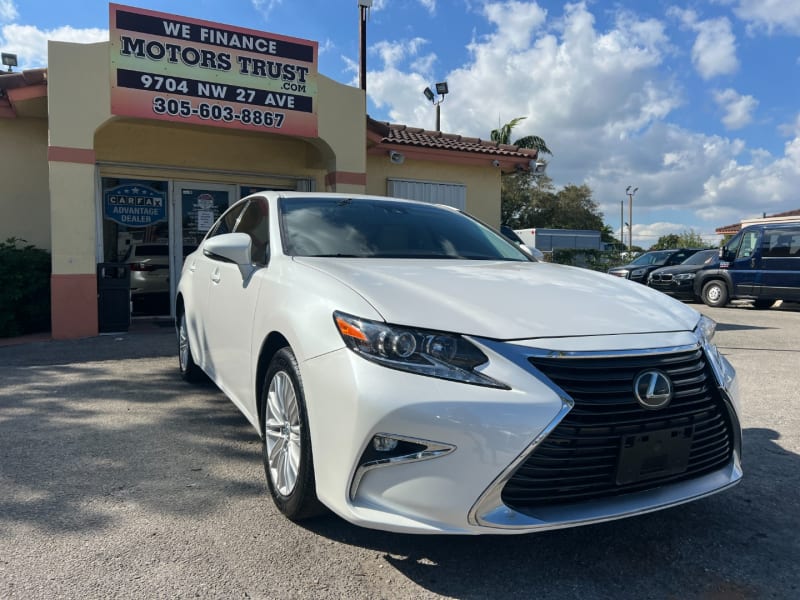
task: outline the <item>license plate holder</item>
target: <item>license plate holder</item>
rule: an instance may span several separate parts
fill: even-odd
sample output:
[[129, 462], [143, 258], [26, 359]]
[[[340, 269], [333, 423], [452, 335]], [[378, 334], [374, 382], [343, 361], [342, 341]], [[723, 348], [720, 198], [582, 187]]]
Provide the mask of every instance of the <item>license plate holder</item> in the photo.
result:
[[625, 485], [682, 473], [687, 470], [693, 435], [693, 426], [622, 435], [616, 477], [616, 485]]

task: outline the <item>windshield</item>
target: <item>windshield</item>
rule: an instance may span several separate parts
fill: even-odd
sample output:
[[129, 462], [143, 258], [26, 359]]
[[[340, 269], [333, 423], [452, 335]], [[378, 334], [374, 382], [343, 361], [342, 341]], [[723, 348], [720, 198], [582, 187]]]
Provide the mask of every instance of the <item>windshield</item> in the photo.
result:
[[291, 256], [361, 258], [410, 258], [531, 261], [528, 257], [512, 243], [477, 221], [461, 213], [437, 206], [392, 200], [350, 198], [284, 198], [278, 203], [284, 253]]
[[682, 262], [683, 265], [709, 265], [718, 262], [719, 254], [719, 250], [715, 249], [716, 250], [707, 250], [698, 252], [692, 255]]
[[650, 252], [643, 254], [629, 264], [639, 266], [652, 265], [664, 265], [672, 253], [668, 251], [656, 251], [654, 252]]

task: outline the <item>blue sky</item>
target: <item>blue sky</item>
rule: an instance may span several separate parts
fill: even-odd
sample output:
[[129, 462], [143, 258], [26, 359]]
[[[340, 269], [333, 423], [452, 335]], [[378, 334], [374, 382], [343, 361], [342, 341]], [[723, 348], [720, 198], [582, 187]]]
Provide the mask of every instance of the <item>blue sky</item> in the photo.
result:
[[[800, 209], [800, 0], [696, 0], [692, 1], [588, 0], [583, 2], [447, 0], [374, 0], [368, 23], [368, 113], [376, 119], [434, 129], [436, 112], [421, 93], [424, 86], [447, 80], [450, 92], [442, 106], [442, 130], [487, 139], [492, 128], [517, 116], [527, 117], [514, 133], [541, 135], [554, 152], [547, 171], [557, 186], [587, 183], [609, 224], [618, 231], [620, 207], [628, 184], [639, 188], [634, 200], [634, 242], [647, 247], [663, 234], [693, 230], [712, 241], [714, 228], [751, 216]], [[358, 0], [194, 0], [140, 0], [130, 5], [319, 41], [321, 73], [344, 84], [357, 83]], [[108, 3], [91, 0], [0, 0], [0, 50], [19, 54], [20, 69], [47, 66], [46, 39], [89, 42], [108, 39]]]

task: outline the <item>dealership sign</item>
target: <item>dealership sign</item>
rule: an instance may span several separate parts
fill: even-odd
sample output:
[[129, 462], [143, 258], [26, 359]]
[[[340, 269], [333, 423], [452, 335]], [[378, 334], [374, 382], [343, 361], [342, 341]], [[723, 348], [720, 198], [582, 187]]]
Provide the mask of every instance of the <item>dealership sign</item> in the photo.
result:
[[143, 185], [132, 184], [118, 186], [107, 190], [103, 193], [104, 201], [104, 212], [105, 218], [129, 227], [145, 227], [166, 219], [166, 194]]
[[111, 67], [111, 114], [311, 137], [317, 137], [317, 42], [288, 37], [115, 4], [110, 4]]

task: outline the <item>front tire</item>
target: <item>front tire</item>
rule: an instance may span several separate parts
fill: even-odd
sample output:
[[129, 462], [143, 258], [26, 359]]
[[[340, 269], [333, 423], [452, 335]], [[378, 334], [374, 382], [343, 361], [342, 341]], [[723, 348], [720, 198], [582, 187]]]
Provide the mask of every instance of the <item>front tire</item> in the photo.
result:
[[704, 285], [702, 291], [702, 300], [706, 305], [714, 307], [724, 307], [728, 302], [728, 292], [725, 282], [720, 280], [711, 280]]
[[180, 316], [178, 331], [178, 344], [179, 366], [181, 376], [186, 382], [195, 383], [201, 381], [206, 377], [203, 371], [197, 366], [193, 358], [189, 338], [185, 311]]
[[316, 516], [324, 512], [324, 508], [317, 498], [316, 493], [312, 451], [303, 388], [296, 359], [290, 348], [284, 347], [277, 352], [270, 363], [264, 382], [262, 394], [263, 402], [262, 416], [263, 460], [269, 491], [277, 508], [290, 520], [298, 521]]

